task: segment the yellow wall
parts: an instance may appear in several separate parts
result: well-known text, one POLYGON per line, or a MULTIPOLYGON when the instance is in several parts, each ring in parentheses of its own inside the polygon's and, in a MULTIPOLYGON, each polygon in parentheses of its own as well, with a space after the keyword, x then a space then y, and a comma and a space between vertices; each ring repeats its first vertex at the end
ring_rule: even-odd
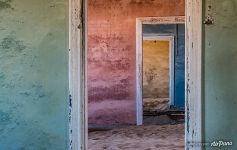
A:
POLYGON ((169 41, 158 41, 144 40, 143 43, 143 97, 146 98, 168 98, 169 96, 169 41))

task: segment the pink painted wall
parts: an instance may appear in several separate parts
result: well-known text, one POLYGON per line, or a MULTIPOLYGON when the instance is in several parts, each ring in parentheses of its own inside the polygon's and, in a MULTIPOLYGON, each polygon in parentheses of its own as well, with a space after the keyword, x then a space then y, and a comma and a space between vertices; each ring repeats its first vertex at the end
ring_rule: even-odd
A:
POLYGON ((176 16, 185 15, 184 0, 88 0, 88 44, 89 48, 88 53, 88 94, 89 102, 88 106, 89 124, 135 124, 136 120, 136 115, 135 113, 136 107, 135 95, 136 97, 135 84, 136 47, 136 17, 147 17, 176 16))

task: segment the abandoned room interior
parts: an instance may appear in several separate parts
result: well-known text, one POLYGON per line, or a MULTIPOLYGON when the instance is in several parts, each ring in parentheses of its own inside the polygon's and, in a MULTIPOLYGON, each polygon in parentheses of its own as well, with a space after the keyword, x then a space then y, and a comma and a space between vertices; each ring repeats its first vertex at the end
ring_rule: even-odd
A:
POLYGON ((95 150, 100 149, 184 149, 184 126, 185 78, 185 6, 183 1, 177 1, 172 4, 164 1, 141 1, 139 2, 127 0, 117 1, 109 1, 105 0, 101 1, 88 0, 88 17, 87 22, 88 26, 87 35, 88 52, 87 54, 88 80, 87 84, 88 90, 88 124, 89 134, 88 147, 95 150), (174 141, 171 145, 167 141, 174 141), (170 19, 170 23, 165 21, 170 19), (146 142, 148 138, 150 142, 146 142), (126 142, 121 142, 126 139, 126 142), (141 69, 141 72, 137 71, 141 69))
POLYGON ((236 66, 237 62, 237 47, 236 43, 237 35, 237 0, 73 0, 0 0, 0 150, 182 150, 210 150, 214 149, 237 150, 237 122, 236 118, 237 76, 236 66))
POLYGON ((184 149, 184 100, 185 52, 185 6, 183 1, 177 1, 171 5, 167 2, 154 1, 152 2, 139 2, 127 0, 119 1, 98 1, 88 0, 88 28, 87 32, 88 38, 88 52, 87 56, 88 60, 88 109, 89 149, 175 149, 184 149), (174 20, 167 23, 161 19, 167 19, 174 20), (175 142, 171 144, 167 144, 166 140, 175 142), (147 138, 149 138, 152 142, 147 143, 147 138), (140 65, 142 71, 138 72, 140 65), (125 138, 127 142, 121 143, 125 138), (137 26, 139 21, 142 26, 137 26), (145 126, 136 126, 137 125, 147 125, 145 126), (142 41, 140 44, 136 41, 142 41), (137 58, 141 55, 141 59, 137 58))

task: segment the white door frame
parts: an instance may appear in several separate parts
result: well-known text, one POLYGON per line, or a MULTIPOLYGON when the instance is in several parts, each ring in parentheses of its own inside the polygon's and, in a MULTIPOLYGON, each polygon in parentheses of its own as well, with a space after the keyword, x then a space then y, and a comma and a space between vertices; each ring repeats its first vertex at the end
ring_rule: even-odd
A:
MULTIPOLYGON (((69 129, 69 149, 78 150, 87 150, 87 101, 86 70, 87 63, 86 59, 87 45, 87 19, 87 0, 69 0, 69 71, 69 80, 70 100, 72 105, 69 105, 70 110, 69 129)), ((186 112, 185 137, 185 150, 201 150, 200 142, 202 142, 202 112, 201 114, 202 106, 202 0, 186 0, 186 54, 185 59, 186 63, 185 84, 186 85, 185 92, 185 101, 186 105, 185 108, 186 112)), ((159 18, 168 24, 171 20, 159 18)), ((150 17, 154 22, 160 20, 150 17)), ((176 22, 180 20, 172 20, 176 22)))
MULTIPOLYGON (((153 40, 162 41, 168 41, 169 43, 169 105, 173 105, 174 103, 174 36, 166 35, 161 35, 149 34, 145 34, 147 35, 142 35, 142 37, 136 37, 138 38, 142 38, 142 40, 148 40, 155 41, 153 40)), ((143 97, 140 99, 136 99, 136 104, 137 120, 142 121, 141 124, 138 124, 138 121, 136 125, 140 125, 143 124, 143 101, 143 97)), ((142 56, 143 56, 143 42, 141 42, 140 45, 136 45, 138 46, 136 52, 137 55, 142 56), (142 55, 139 55, 140 54, 142 55)), ((135 80, 140 80, 137 82, 142 83, 143 83, 143 70, 141 70, 142 75, 137 75, 135 80)), ((136 59, 142 61, 140 62, 136 62, 136 68, 138 69, 141 63, 141 67, 143 64, 143 58, 139 58, 141 59, 136 59)), ((139 86, 141 85, 141 87, 139 87, 135 88, 141 90, 136 92, 136 93, 142 94, 143 88, 143 84, 136 84, 139 86)))
POLYGON ((87 35, 87 22, 86 18, 87 14, 87 0, 69 0, 69 146, 68 150, 86 150, 88 146, 87 145, 88 138, 87 103, 87 68, 87 35))
POLYGON ((202 8, 203 10, 202 0, 185 0, 186 6, 185 5, 186 12, 186 42, 185 61, 186 59, 185 66, 186 69, 185 74, 185 113, 186 111, 185 120, 186 120, 185 127, 185 144, 187 150, 203 150, 202 143, 202 113, 202 68, 202 32, 203 34, 202 25, 203 21, 202 20, 202 8))
MULTIPOLYGON (((138 125, 142 125, 143 123, 143 98, 142 93, 143 83, 142 79, 143 74, 143 70, 142 66, 143 62, 143 36, 142 25, 145 24, 185 24, 185 17, 183 16, 174 16, 170 17, 149 17, 137 18, 136 21, 136 124, 138 125)), ((173 90, 174 89, 170 90, 170 96, 171 102, 173 99, 173 90)), ((171 82, 170 87, 171 88, 174 86, 173 82, 171 82)), ((169 70, 172 74, 171 78, 172 76, 173 78, 173 70, 169 70)), ((172 59, 172 63, 174 60, 174 58, 169 57, 172 59)), ((172 69, 172 67, 169 68, 172 69)))

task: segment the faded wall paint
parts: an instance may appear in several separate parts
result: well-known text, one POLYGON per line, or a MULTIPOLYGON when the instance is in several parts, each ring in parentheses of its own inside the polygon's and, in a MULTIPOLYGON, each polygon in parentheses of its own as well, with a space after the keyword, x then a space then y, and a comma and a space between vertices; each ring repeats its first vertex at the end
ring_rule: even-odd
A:
POLYGON ((0 0, 0 90, 0 150, 63 150, 68 148, 68 67, 68 4, 67 0, 0 0))
POLYGON ((135 47, 136 43, 136 17, 165 16, 178 16, 185 15, 184 0, 138 0, 140 1, 132 0, 88 0, 88 38, 89 42, 88 44, 89 48, 88 53, 88 68, 89 118, 89 123, 94 124, 135 124, 135 79, 135 63, 136 51, 135 47))
POLYGON ((164 41, 148 40, 144 40, 143 43, 143 98, 169 98, 169 52, 170 46, 169 41, 164 41))
POLYGON ((237 121, 236 117, 237 99, 237 91, 236 93, 237 85, 237 72, 236 68, 237 64, 237 45, 236 41, 237 37, 237 22, 236 18, 237 14, 237 0, 204 0, 205 11, 204 15, 207 16, 209 13, 214 19, 214 25, 204 25, 204 71, 203 75, 204 87, 204 106, 203 110, 204 124, 204 133, 203 137, 205 142, 222 141, 228 141, 233 143, 233 145, 228 147, 206 147, 206 149, 218 149, 233 150, 237 149, 237 121))
POLYGON ((167 41, 151 40, 143 40, 143 111, 163 111, 168 108, 169 108, 169 97, 170 69, 170 64, 169 60, 170 46, 172 46, 168 40, 167 41))

